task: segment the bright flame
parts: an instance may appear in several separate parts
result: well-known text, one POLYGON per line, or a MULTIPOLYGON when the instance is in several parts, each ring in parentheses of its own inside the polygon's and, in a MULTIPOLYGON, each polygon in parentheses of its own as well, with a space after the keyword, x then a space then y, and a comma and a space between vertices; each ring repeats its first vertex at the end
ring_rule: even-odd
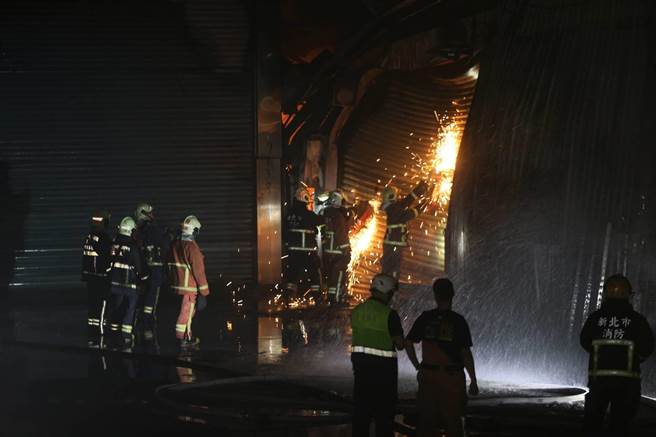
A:
POLYGON ((349 238, 351 249, 351 258, 347 270, 349 276, 348 285, 350 291, 352 287, 358 281, 356 271, 357 267, 361 264, 365 257, 371 255, 370 250, 376 234, 377 228, 377 220, 376 215, 380 202, 375 200, 370 200, 369 203, 375 211, 370 218, 357 233, 350 234, 349 238))

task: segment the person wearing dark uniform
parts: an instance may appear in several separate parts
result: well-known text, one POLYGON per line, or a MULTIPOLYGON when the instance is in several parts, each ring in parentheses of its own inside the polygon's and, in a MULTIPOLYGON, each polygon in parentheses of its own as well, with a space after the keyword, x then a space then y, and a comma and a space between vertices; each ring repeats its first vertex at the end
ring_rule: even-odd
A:
POLYGON ((87 321, 88 331, 88 340, 90 345, 94 344, 104 336, 105 324, 105 317, 108 313, 107 302, 109 298, 109 286, 108 273, 110 264, 111 248, 111 240, 107 232, 111 215, 105 211, 99 211, 92 216, 90 222, 90 231, 83 243, 82 268, 81 274, 82 281, 86 282, 88 302, 88 317, 87 321))
POLYGON ((164 278, 164 264, 163 257, 168 253, 169 247, 169 241, 168 237, 155 220, 153 205, 144 203, 137 206, 135 213, 135 219, 137 223, 137 229, 136 238, 142 248, 146 264, 148 268, 149 278, 145 285, 143 300, 143 313, 146 330, 151 331, 153 327, 153 323, 156 318, 157 304, 158 304, 160 292, 164 278))
POLYGON ((438 308, 423 312, 415 322, 406 339, 406 350, 410 360, 417 370, 418 388, 417 406, 419 413, 419 421, 417 429, 417 436, 442 436, 440 429, 445 429, 447 437, 459 437, 464 435, 463 419, 467 398, 466 391, 465 368, 471 380, 468 394, 477 395, 479 391, 476 376, 473 356, 471 352, 472 341, 469 327, 463 316, 451 310, 454 288, 450 280, 444 278, 435 280, 432 288, 438 308), (414 344, 422 342, 422 362, 418 362, 414 344))
POLYGON ((349 231, 353 223, 352 216, 349 210, 342 206, 344 195, 337 190, 329 194, 328 205, 323 211, 323 216, 325 223, 323 234, 323 260, 324 270, 327 277, 327 286, 329 303, 338 303, 343 301, 346 294, 348 281, 347 270, 351 257, 351 250, 349 236, 349 231))
POLYGON ((136 309, 139 293, 139 286, 140 280, 146 280, 147 276, 139 248, 133 236, 137 225, 131 217, 126 217, 120 222, 118 233, 112 247, 112 255, 110 275, 111 287, 111 313, 112 319, 111 330, 117 332, 120 328, 123 346, 131 347, 133 340, 133 331, 136 309))
POLYGON ((427 204, 427 201, 420 199, 428 190, 428 186, 425 181, 421 181, 405 198, 398 200, 398 190, 394 187, 386 187, 382 195, 382 202, 381 209, 386 212, 387 220, 387 226, 385 236, 383 243, 383 254, 381 260, 382 272, 390 275, 398 279, 399 278, 402 256, 404 248, 408 246, 407 238, 408 234, 407 224, 411 220, 417 217, 427 204))
POLYGON ((285 298, 295 297, 299 298, 304 296, 309 289, 316 299, 321 291, 320 272, 317 241, 318 227, 323 224, 322 218, 308 209, 307 205, 310 200, 310 196, 306 188, 302 187, 297 190, 295 198, 286 218, 286 233, 285 244, 287 251, 287 256, 285 268, 285 288, 289 294, 285 298))
POLYGON ((629 300, 632 293, 631 285, 627 278, 618 274, 606 279, 603 290, 603 301, 599 310, 594 312, 587 318, 580 335, 580 343, 589 354, 589 391, 585 396, 584 427, 588 435, 599 435, 602 428, 606 411, 610 405, 610 430, 617 435, 627 435, 632 420, 638 411, 641 395, 641 382, 640 363, 654 352, 654 335, 645 317, 634 310, 629 300))
POLYGON ((396 351, 403 349, 403 330, 398 313, 389 307, 392 297, 398 289, 398 281, 387 274, 378 274, 373 278, 370 291, 372 296, 354 309, 351 316, 352 338, 351 358, 354 375, 354 385, 353 394, 354 406, 352 435, 356 437, 369 436, 369 427, 372 420, 375 424, 376 436, 392 436, 397 394, 398 368, 396 351))

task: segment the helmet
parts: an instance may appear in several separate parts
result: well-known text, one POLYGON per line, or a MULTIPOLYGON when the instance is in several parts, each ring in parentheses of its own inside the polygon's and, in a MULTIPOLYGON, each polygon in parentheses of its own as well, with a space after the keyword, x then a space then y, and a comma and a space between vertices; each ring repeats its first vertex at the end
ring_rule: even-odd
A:
POLYGON ((129 236, 131 236, 133 232, 136 228, 136 224, 133 218, 129 216, 125 216, 121 221, 118 228, 118 231, 120 235, 129 236))
POLYGON ((327 202, 329 206, 340 208, 344 202, 346 202, 346 197, 341 191, 338 190, 330 192, 329 197, 327 202))
POLYGON ((201 224, 197 217, 193 215, 189 215, 182 221, 181 227, 183 234, 192 235, 197 235, 201 228, 201 224))
POLYGON ((144 221, 151 221, 153 218, 153 210, 154 210, 153 206, 147 203, 141 203, 137 205, 134 215, 135 220, 140 223, 144 221))
POLYGON ((397 280, 391 276, 383 273, 378 273, 372 280, 370 290, 373 292, 377 292, 385 295, 390 296, 397 290, 399 285, 397 280))
POLYGON ((398 192, 397 188, 390 186, 388 186, 383 190, 382 195, 382 209, 386 209, 389 205, 396 201, 398 196, 398 192))
POLYGON ((632 288, 630 283, 628 279, 622 275, 616 274, 607 278, 604 284, 603 291, 603 295, 604 299, 621 299, 628 300, 632 292, 632 288))
POLYGON ((311 201, 311 197, 307 187, 303 186, 301 186, 296 190, 295 197, 298 201, 305 203, 309 203, 311 201))
POLYGON ((109 224, 110 219, 112 215, 106 210, 99 210, 94 212, 90 219, 90 226, 93 228, 106 228, 109 224))
POLYGON ((317 200, 319 203, 323 203, 327 202, 330 198, 331 193, 329 192, 323 192, 317 195, 317 200))

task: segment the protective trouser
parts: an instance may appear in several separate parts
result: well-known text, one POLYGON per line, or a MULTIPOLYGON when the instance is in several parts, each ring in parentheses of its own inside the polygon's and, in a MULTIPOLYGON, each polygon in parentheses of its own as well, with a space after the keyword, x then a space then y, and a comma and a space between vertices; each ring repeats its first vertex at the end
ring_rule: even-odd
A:
POLYGON ((290 250, 285 269, 286 287, 295 297, 304 297, 308 291, 318 294, 321 290, 319 264, 317 253, 313 251, 300 251, 290 250))
POLYGON ((589 391, 585 396, 584 419, 584 425, 587 435, 594 436, 599 435, 602 428, 607 409, 610 405, 610 430, 617 435, 629 435, 631 422, 637 413, 640 405, 641 393, 641 380, 637 378, 615 377, 598 377, 589 382, 589 391))
POLYGON ((176 338, 180 340, 192 340, 192 322, 195 314, 196 294, 186 293, 179 297, 181 297, 180 311, 176 323, 176 338))
POLYGON ((331 302, 340 302, 344 300, 344 297, 347 293, 348 275, 347 269, 350 261, 350 252, 346 252, 342 254, 334 254, 328 253, 324 254, 324 261, 327 277, 328 297, 331 302))
POLYGON ((398 246, 386 244, 383 244, 383 254, 381 260, 382 273, 389 275, 397 279, 399 279, 403 251, 405 250, 405 246, 398 246))
POLYGON ((159 266, 150 266, 150 275, 146 285, 145 293, 143 297, 143 312, 145 320, 152 320, 156 318, 157 304, 158 304, 159 296, 163 280, 163 267, 159 266))
POLYGON ((466 391, 465 375, 462 369, 454 370, 421 368, 417 375, 418 385, 417 405, 419 416, 417 431, 417 437, 441 436, 440 429, 445 429, 447 437, 463 437, 463 419, 467 400, 466 391))
POLYGON ((352 357, 354 376, 354 409, 352 427, 352 436, 357 437, 369 437, 369 425, 373 419, 375 426, 375 435, 381 437, 393 437, 393 428, 397 396, 397 381, 398 373, 396 358, 362 357, 352 357))
POLYGON ((134 289, 128 289, 116 286, 112 286, 111 291, 111 330, 115 332, 120 332, 124 340, 132 340, 138 295, 134 289))
POLYGON ((109 281, 105 278, 90 278, 86 281, 88 305, 88 317, 87 322, 89 339, 93 339, 98 337, 104 335, 106 327, 106 317, 109 313, 108 303, 109 293, 109 281))

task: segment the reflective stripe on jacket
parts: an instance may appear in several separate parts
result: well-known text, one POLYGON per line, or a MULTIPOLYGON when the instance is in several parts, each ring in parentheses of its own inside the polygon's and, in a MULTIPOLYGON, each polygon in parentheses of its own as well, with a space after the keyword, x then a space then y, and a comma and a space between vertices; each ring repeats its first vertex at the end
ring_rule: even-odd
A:
POLYGON ((178 294, 192 293, 207 296, 210 292, 205 272, 204 257, 196 241, 180 240, 172 242, 168 267, 171 288, 178 294))
POLYGON ((407 223, 418 216, 422 206, 416 208, 412 207, 419 196, 413 191, 404 198, 388 206, 385 210, 387 218, 387 227, 383 244, 403 247, 408 246, 407 237, 408 232, 407 227, 407 223))
POLYGON ((82 276, 82 280, 86 281, 92 277, 107 277, 108 271, 110 266, 111 246, 111 242, 109 236, 104 232, 92 232, 84 240, 82 252, 82 266, 81 270, 82 276))
POLYGON ((362 353, 370 355, 393 358, 396 354, 392 337, 389 332, 389 327, 388 323, 391 310, 388 306, 374 299, 370 299, 356 306, 351 315, 352 337, 352 353, 362 353))
POLYGON ((140 254, 137 244, 132 238, 122 235, 118 235, 115 240, 112 246, 112 257, 110 275, 110 280, 112 286, 136 290, 138 289, 139 279, 145 279, 142 275, 144 271, 140 254))
POLYGON ((285 219, 285 228, 286 232, 285 245, 289 251, 317 251, 317 228, 323 223, 323 219, 314 213, 308 210, 306 204, 297 200, 294 200, 285 219))

